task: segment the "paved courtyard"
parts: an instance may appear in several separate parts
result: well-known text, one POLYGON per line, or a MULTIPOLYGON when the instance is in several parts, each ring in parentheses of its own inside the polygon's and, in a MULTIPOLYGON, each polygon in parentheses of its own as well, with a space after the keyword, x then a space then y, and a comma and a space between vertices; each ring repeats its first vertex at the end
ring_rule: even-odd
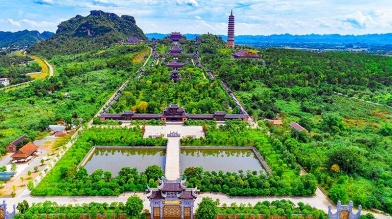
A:
POLYGON ((181 136, 182 137, 186 137, 190 136, 198 138, 203 137, 205 137, 202 128, 202 126, 185 126, 181 124, 172 124, 174 125, 158 126, 146 126, 146 130, 144 136, 146 138, 150 136, 155 137, 153 136, 157 136, 164 135, 165 138, 167 138, 167 134, 171 132, 178 132, 181 136))

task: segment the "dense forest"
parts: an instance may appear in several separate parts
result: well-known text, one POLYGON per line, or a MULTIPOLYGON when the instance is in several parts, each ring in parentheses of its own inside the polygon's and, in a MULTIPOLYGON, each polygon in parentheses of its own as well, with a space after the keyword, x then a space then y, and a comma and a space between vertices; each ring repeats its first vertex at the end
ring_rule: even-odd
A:
POLYGON ((185 108, 186 112, 195 114, 210 113, 217 111, 223 111, 232 112, 235 105, 229 98, 227 94, 221 86, 220 81, 215 81, 211 82, 203 76, 205 73, 201 70, 195 67, 182 69, 179 72, 181 76, 181 80, 177 83, 170 80, 170 76, 171 72, 165 67, 156 67, 146 70, 145 75, 140 81, 128 87, 120 98, 118 103, 113 108, 114 111, 119 113, 125 110, 132 110, 141 113, 162 113, 165 107, 167 107, 171 104, 176 104, 185 108))
MULTIPOLYGON (((256 119, 283 119, 284 126, 270 126, 270 141, 275 147, 294 155, 294 159, 307 171, 315 175, 319 183, 333 201, 341 200, 345 202, 352 200, 366 208, 378 208, 392 213, 392 171, 391 146, 392 126, 391 110, 392 100, 391 89, 392 77, 391 58, 382 56, 335 52, 318 53, 293 50, 275 49, 259 50, 263 58, 258 60, 246 59, 235 60, 231 58, 232 50, 224 47, 220 39, 206 35, 201 37, 203 42, 201 46, 201 57, 203 65, 208 66, 217 77, 226 82, 245 106, 251 116, 256 119), (292 122, 299 122, 308 132, 300 132, 292 130, 289 125, 292 122), (209 48, 204 42, 213 43, 209 48)), ((247 47, 236 47, 241 50, 247 47)))
POLYGON ((132 76, 136 77, 136 70, 140 68, 142 59, 135 59, 139 54, 144 52, 147 48, 142 45, 136 46, 127 46, 115 46, 97 53, 89 52, 71 56, 56 56, 52 58, 51 63, 56 66, 56 76, 43 80, 39 80, 35 81, 28 87, 6 92, 0 92, 0 138, 1 152, 5 153, 5 146, 20 136, 26 134, 32 139, 45 135, 49 124, 56 124, 56 121, 64 121, 71 125, 74 120, 76 125, 79 125, 78 121, 86 121, 94 116, 99 108, 105 103, 107 98, 128 78, 132 76))

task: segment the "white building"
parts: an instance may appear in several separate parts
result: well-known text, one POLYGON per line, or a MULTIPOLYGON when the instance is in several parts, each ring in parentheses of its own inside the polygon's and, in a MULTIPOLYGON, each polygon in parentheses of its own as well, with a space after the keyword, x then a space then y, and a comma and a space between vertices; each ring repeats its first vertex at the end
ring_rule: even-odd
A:
POLYGON ((8 86, 10 83, 8 78, 0 78, 0 83, 5 86, 8 86))

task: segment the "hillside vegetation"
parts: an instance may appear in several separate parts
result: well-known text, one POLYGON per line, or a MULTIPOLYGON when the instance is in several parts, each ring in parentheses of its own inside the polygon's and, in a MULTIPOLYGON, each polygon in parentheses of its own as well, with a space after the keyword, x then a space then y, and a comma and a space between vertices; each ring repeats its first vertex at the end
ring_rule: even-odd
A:
POLYGON ((50 61, 56 68, 56 76, 32 82, 30 86, 25 88, 6 92, 0 91, 0 137, 1 153, 5 153, 5 146, 23 134, 27 134, 32 140, 45 134, 49 124, 56 124, 56 121, 64 121, 71 125, 72 121, 76 126, 81 122, 89 120, 106 101, 113 92, 128 78, 132 76, 136 77, 136 69, 140 68, 141 64, 132 62, 133 58, 144 52, 146 48, 142 45, 136 46, 114 46, 98 54, 90 52, 80 54, 73 56, 55 56, 50 61))
POLYGON ((54 55, 66 55, 82 53, 88 51, 98 51, 105 47, 131 36, 137 37, 142 40, 147 39, 141 29, 136 24, 134 17, 126 15, 121 16, 111 13, 106 13, 102 11, 91 11, 90 15, 84 17, 80 15, 63 22, 59 24, 55 35, 49 39, 35 45, 28 50, 29 52, 50 58, 54 55))
POLYGON ((227 83, 254 118, 283 119, 284 126, 270 126, 270 140, 274 146, 295 155, 296 161, 307 171, 316 176, 319 184, 326 190, 333 201, 340 200, 344 203, 352 200, 366 208, 377 208, 392 213, 392 147, 392 110, 386 106, 392 106, 391 86, 392 82, 392 58, 380 56, 338 52, 316 53, 292 50, 276 49, 259 50, 263 58, 258 60, 247 59, 237 60, 231 58, 232 50, 224 47, 222 41, 206 34, 203 39, 201 56, 204 65, 208 66, 219 78, 227 83), (308 132, 299 132, 291 129, 289 123, 296 122, 306 128, 308 132))
POLYGON ((22 47, 31 46, 37 43, 46 39, 50 38, 54 33, 48 32, 39 33, 38 31, 34 31, 22 30, 24 31, 12 32, 6 32, 0 31, 0 47, 8 47, 17 46, 22 47))

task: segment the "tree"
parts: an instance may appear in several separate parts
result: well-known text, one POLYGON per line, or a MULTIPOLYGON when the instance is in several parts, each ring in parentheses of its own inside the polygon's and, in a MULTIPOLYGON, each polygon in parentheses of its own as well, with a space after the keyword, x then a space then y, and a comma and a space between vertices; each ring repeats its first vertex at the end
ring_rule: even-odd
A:
POLYGON ((138 217, 143 209, 143 202, 138 196, 134 195, 130 197, 129 197, 126 202, 124 210, 126 214, 132 218, 138 217))
POLYGON ((217 205, 215 201, 214 201, 210 198, 206 197, 208 198, 203 198, 197 210, 196 209, 196 214, 198 219, 215 219, 217 215, 218 211, 217 205))
POLYGON ((331 172, 336 174, 340 172, 340 169, 339 165, 335 164, 332 165, 330 171, 331 169, 331 172))
POLYGON ((17 168, 17 166, 14 162, 11 166, 11 171, 15 172, 17 168))
POLYGON ((38 172, 38 166, 35 166, 34 168, 34 172, 38 172))
POLYGON ((139 112, 145 113, 148 107, 148 103, 145 101, 141 101, 138 105, 137 110, 138 108, 139 112))
POLYGON ((340 168, 342 170, 346 172, 347 173, 353 173, 360 172, 362 169, 362 164, 364 163, 364 159, 365 159, 362 154, 361 150, 355 147, 349 147, 341 146, 332 150, 329 154, 329 165, 337 164, 340 168))
POLYGON ((148 180, 153 179, 154 181, 158 179, 159 178, 164 175, 164 172, 160 166, 156 165, 151 165, 153 166, 148 166, 145 172, 146 175, 148 180))
POLYGON ((23 202, 18 203, 17 208, 18 211, 22 214, 23 214, 29 209, 29 205, 27 201, 25 200, 21 201, 23 202))
POLYGON ((40 163, 41 161, 41 165, 43 165, 45 161, 44 159, 41 159, 40 163))
POLYGON ((28 174, 29 178, 31 178, 32 173, 29 169, 28 174))
POLYGON ((34 188, 34 183, 31 181, 29 181, 27 185, 27 187, 31 192, 34 188))

